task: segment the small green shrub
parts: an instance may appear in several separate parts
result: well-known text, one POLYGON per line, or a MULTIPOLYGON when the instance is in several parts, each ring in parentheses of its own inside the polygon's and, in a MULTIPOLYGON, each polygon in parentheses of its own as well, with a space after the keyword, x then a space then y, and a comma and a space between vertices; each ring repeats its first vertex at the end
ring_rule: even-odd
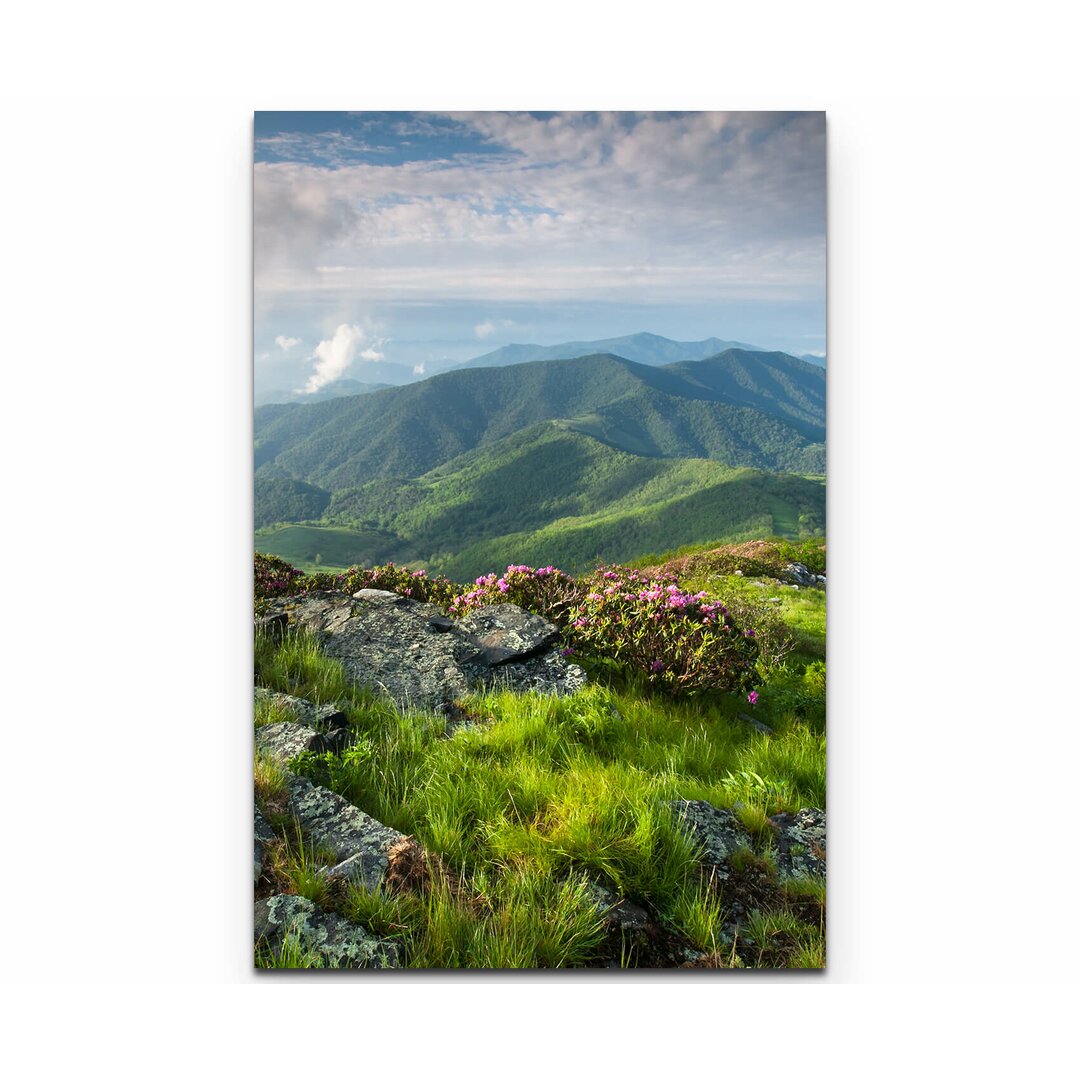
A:
POLYGON ((346 790, 356 771, 367 765, 375 756, 376 748, 371 740, 365 738, 359 740, 339 754, 329 751, 319 753, 309 750, 304 750, 289 761, 289 768, 295 773, 308 779, 319 786, 324 786, 340 794, 346 790))

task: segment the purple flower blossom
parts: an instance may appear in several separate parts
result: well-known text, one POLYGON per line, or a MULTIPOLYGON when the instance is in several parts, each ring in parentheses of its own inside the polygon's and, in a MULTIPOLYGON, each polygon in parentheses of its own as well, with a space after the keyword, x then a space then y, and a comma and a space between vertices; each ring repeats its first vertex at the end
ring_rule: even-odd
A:
POLYGON ((748 693, 747 698, 751 705, 756 705, 759 696, 757 692, 752 690, 748 693))
POLYGON ((664 663, 660 660, 653 660, 650 666, 650 670, 654 673, 658 673, 664 669, 664 663))

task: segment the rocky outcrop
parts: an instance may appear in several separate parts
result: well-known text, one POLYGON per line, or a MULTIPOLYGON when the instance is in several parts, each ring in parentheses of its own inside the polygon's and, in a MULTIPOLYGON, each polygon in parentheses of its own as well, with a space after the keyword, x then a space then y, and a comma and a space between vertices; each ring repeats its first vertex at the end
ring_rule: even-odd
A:
POLYGON ((453 702, 467 694, 496 686, 555 694, 571 694, 585 685, 585 674, 551 646, 559 634, 554 624, 508 603, 483 609, 458 622, 447 618, 438 607, 382 590, 364 589, 351 596, 338 592, 317 592, 276 601, 270 614, 287 614, 290 627, 301 627, 316 635, 322 652, 341 661, 350 680, 377 689, 401 709, 421 708, 447 712, 453 702))
POLYGON ((804 563, 788 563, 785 569, 789 577, 793 582, 801 587, 810 587, 824 590, 826 586, 826 576, 813 573, 804 563))
POLYGON ((783 879, 802 877, 824 877, 826 872, 826 842, 825 811, 815 808, 805 808, 793 813, 784 813, 776 815, 769 819, 777 834, 777 867, 779 876, 783 879))
POLYGON ((255 904, 254 937, 256 946, 278 955, 286 941, 308 957, 317 960, 315 965, 330 968, 400 967, 398 945, 390 940, 378 937, 337 915, 325 912, 308 899, 294 895, 277 894, 255 904))

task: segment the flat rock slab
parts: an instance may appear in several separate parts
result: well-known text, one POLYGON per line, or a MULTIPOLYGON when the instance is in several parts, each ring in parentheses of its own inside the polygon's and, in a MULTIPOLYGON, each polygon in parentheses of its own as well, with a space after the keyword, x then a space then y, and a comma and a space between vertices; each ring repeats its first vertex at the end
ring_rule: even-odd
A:
POLYGON ((257 686, 254 692, 256 702, 269 702, 288 714, 294 722, 310 727, 332 730, 348 727, 348 716, 334 705, 328 704, 320 705, 301 698, 257 686))
POLYGON ((400 709, 418 708, 446 712, 452 703, 465 695, 497 685, 554 694, 572 693, 585 684, 585 674, 549 646, 558 634, 554 625, 513 605, 497 605, 459 621, 448 621, 437 606, 381 590, 365 589, 349 597, 345 593, 319 592, 277 600, 274 610, 287 613, 291 625, 305 628, 317 636, 322 652, 341 661, 350 680, 371 687, 387 696, 400 709))
POLYGON ((781 878, 824 877, 826 872, 826 823, 825 811, 815 808, 805 808, 793 813, 784 813, 773 816, 769 820, 776 830, 778 855, 777 864, 778 872, 781 878))
POLYGON ((703 860, 715 873, 718 880, 726 880, 730 875, 729 859, 737 849, 751 847, 751 837, 735 813, 728 809, 719 809, 704 800, 681 800, 670 803, 671 807, 692 837, 704 847, 703 860))
POLYGON ((285 765, 289 760, 305 750, 314 750, 319 753, 325 746, 325 739, 322 734, 308 727, 296 723, 283 722, 264 726, 255 729, 255 743, 256 751, 272 759, 280 765, 285 765))
POLYGON ((499 604, 481 607, 460 620, 459 626, 461 630, 475 638, 480 645, 489 664, 494 665, 529 656, 556 640, 559 632, 556 626, 544 618, 511 604, 499 604))
POLYGON ((400 966, 399 949, 396 943, 379 937, 333 913, 327 913, 305 898, 293 895, 277 894, 255 904, 254 925, 254 943, 270 949, 277 956, 287 937, 304 952, 315 954, 327 968, 391 968, 400 966))
POLYGON ((287 808, 297 820, 302 831, 317 848, 330 854, 338 863, 330 872, 331 876, 344 877, 370 890, 381 887, 389 866, 389 849, 405 839, 404 835, 378 821, 329 790, 312 784, 304 778, 297 777, 292 780, 287 808))

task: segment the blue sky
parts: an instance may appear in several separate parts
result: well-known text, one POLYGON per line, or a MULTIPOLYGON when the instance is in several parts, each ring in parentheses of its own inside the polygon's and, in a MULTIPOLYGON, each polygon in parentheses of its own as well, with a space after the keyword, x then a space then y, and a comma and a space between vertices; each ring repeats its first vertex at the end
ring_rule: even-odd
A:
POLYGON ((825 349, 825 133, 822 113, 257 113, 255 116, 255 323, 256 389, 318 389, 341 377, 390 382, 426 375, 511 342, 553 343, 649 331, 685 341, 715 336, 803 354, 825 349))

